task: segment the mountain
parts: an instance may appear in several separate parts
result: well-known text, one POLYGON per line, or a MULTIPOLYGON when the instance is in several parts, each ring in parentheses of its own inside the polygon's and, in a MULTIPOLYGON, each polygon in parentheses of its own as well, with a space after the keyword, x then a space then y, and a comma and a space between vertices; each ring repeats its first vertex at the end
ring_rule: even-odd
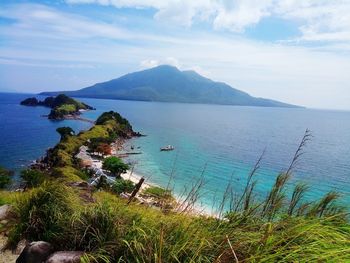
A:
POLYGON ((296 106, 268 99, 254 97, 242 91, 233 88, 225 83, 213 81, 200 75, 194 71, 181 71, 175 67, 164 65, 137 72, 127 74, 121 77, 106 82, 98 83, 92 86, 75 91, 44 92, 40 95, 56 95, 60 93, 64 93, 69 96, 95 98, 148 101, 174 102, 193 103, 218 104, 231 105, 257 106, 276 107, 296 107, 296 106))

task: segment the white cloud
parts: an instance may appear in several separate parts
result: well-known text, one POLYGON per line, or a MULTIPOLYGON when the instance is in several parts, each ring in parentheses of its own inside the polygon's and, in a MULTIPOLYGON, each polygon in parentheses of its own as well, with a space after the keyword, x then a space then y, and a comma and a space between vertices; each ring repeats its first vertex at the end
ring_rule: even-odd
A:
POLYGON ((155 59, 146 59, 141 61, 140 64, 141 68, 150 68, 155 67, 161 65, 169 65, 174 66, 180 69, 182 69, 182 66, 178 60, 179 59, 177 59, 173 57, 165 57, 167 58, 155 59))
POLYGON ((145 59, 147 60, 142 60, 140 63, 141 68, 152 68, 160 65, 160 62, 158 60, 150 59, 145 59))
POLYGON ((233 31, 239 32, 243 31, 247 27, 256 24, 264 17, 271 15, 271 8, 273 1, 271 0, 240 0, 236 1, 225 1, 231 4, 218 5, 218 11, 213 23, 215 28, 227 28, 233 31))
POLYGON ((168 58, 160 59, 149 59, 143 60, 140 62, 140 66, 142 69, 146 69, 155 67, 161 65, 171 65, 176 67, 181 70, 192 70, 200 74, 201 75, 208 77, 210 76, 210 71, 207 70, 202 68, 201 66, 188 64, 186 66, 179 61, 178 59, 171 57, 166 57, 168 58))
POLYGON ((153 8, 157 10, 154 18, 172 22, 181 25, 189 26, 197 19, 210 21, 216 29, 227 29, 236 32, 242 32, 248 27, 257 24, 265 17, 273 16, 298 22, 302 36, 299 40, 308 41, 349 41, 350 37, 350 0, 253 0, 171 0, 167 1, 161 0, 65 0, 71 4, 93 4, 110 5, 120 8, 126 7, 145 8, 153 8))
POLYGON ((302 34, 301 40, 310 41, 350 41, 350 0, 335 0, 331 1, 325 0, 306 0, 302 1, 292 0, 279 2, 275 12, 286 19, 300 20, 302 24, 300 27, 302 34))
POLYGON ((9 31, 7 28, 2 28, 2 33, 8 35, 26 35, 28 36, 31 31, 33 37, 43 36, 53 38, 60 38, 64 37, 77 38, 88 38, 99 37, 117 39, 126 39, 130 37, 128 31, 122 29, 115 25, 93 21, 85 17, 77 15, 61 12, 55 9, 43 5, 33 4, 24 4, 15 6, 3 7, 0 11, 0 17, 14 19, 18 21, 9 31))

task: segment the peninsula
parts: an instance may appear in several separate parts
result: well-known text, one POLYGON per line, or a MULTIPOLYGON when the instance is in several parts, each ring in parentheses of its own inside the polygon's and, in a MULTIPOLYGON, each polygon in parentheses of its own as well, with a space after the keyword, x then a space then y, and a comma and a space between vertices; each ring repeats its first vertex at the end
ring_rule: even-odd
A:
POLYGON ((22 101, 20 104, 26 106, 44 106, 52 109, 47 116, 49 119, 56 120, 60 120, 67 119, 76 118, 80 115, 81 111, 88 110, 94 110, 94 108, 82 102, 76 100, 63 94, 60 94, 55 97, 48 97, 41 101, 34 97, 28 98, 22 101))

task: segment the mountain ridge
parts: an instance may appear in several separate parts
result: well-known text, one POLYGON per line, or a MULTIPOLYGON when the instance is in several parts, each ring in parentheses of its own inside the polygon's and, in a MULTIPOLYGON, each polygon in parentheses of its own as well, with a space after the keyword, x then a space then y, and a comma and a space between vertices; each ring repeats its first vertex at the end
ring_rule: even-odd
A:
POLYGON ((273 107, 300 107, 295 105, 289 104, 274 100, 254 97, 243 91, 234 88, 223 82, 214 81, 208 78, 204 77, 192 70, 181 71, 175 67, 167 65, 162 65, 153 68, 126 74, 120 77, 104 82, 97 83, 93 85, 79 90, 73 91, 41 92, 40 95, 55 95, 62 93, 76 97, 82 97, 108 99, 132 100, 147 101, 171 102, 190 103, 219 104, 224 105, 254 106, 273 107))

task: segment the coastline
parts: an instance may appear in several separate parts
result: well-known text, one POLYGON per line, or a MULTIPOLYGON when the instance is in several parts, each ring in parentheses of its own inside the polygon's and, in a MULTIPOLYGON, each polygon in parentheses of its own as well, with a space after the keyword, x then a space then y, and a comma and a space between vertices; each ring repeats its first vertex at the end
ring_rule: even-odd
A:
MULTIPOLYGON (((217 215, 212 212, 209 207, 204 207, 197 204, 190 204, 186 199, 186 195, 179 196, 181 195, 172 191, 172 196, 174 197, 175 203, 174 211, 180 213, 187 213, 196 216, 200 216, 217 217, 217 215)), ((163 187, 151 181, 149 176, 146 176, 138 172, 136 172, 132 169, 128 169, 127 172, 120 175, 123 180, 129 180, 136 184, 140 181, 141 177, 145 179, 140 189, 141 191, 151 187, 163 187)), ((126 157, 125 152, 125 144, 129 139, 119 139, 112 143, 111 145, 113 149, 110 156, 114 156, 118 157, 122 159, 126 157)), ((92 156, 90 156, 92 163, 92 168, 99 171, 103 171, 102 166, 103 161, 92 156)), ((152 203, 152 200, 147 200, 147 198, 139 197, 140 191, 137 196, 143 203, 152 203)), ((117 179, 107 176, 107 180, 112 183, 117 179)))
POLYGON ((131 170, 127 170, 127 172, 122 174, 121 173, 121 177, 125 180, 129 180, 136 184, 140 181, 141 178, 144 178, 145 180, 141 187, 141 190, 143 190, 153 186, 159 186, 151 182, 149 182, 148 178, 131 170))

